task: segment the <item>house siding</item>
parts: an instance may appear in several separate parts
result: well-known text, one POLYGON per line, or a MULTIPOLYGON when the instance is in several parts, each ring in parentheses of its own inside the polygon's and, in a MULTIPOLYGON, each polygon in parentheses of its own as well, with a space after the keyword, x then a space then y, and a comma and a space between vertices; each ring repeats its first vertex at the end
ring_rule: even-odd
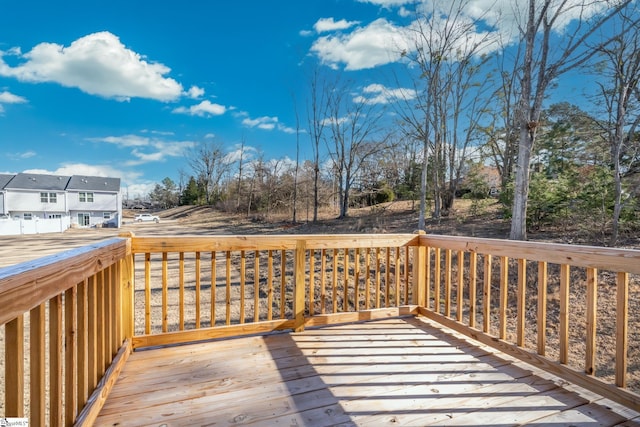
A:
POLYGON ((13 221, 4 221, 0 226, 0 234, 25 234, 57 231, 61 232, 70 227, 92 227, 101 226, 120 227, 122 214, 120 179, 85 176, 63 176, 28 174, 19 174, 15 175, 0 175, 0 192, 1 197, 0 213, 9 214, 13 221), (80 193, 84 193, 85 202, 80 201, 80 193), (92 195, 88 199, 87 194, 92 195))

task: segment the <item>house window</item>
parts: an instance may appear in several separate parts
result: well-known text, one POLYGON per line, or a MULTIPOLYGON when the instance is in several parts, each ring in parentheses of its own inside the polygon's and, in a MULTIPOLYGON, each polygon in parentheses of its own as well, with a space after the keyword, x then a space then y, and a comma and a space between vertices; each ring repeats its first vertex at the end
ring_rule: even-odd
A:
POLYGON ((109 212, 103 212, 103 219, 107 220, 111 219, 111 213, 109 212))
POLYGON ((48 214, 48 218, 51 219, 61 219, 62 217, 62 215, 60 214, 48 214))
POLYGON ((57 193, 51 193, 41 192, 40 195, 41 203, 57 203, 57 193))
POLYGON ((26 220, 32 220, 32 213, 24 213, 23 215, 23 219, 26 220))
POLYGON ((79 201, 81 202, 85 202, 92 203, 94 200, 94 194, 89 192, 80 192, 79 195, 79 201))

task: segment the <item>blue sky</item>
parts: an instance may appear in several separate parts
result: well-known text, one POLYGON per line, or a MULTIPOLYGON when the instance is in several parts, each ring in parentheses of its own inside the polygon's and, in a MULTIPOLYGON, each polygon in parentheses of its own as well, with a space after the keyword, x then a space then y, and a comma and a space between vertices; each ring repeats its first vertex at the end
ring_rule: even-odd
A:
MULTIPOLYGON (((262 152, 265 158, 294 158, 296 145, 294 97, 301 119, 301 127, 306 128, 309 70, 316 62, 357 82, 358 93, 387 102, 378 88, 392 89, 390 68, 398 65, 400 49, 404 47, 403 31, 412 23, 412 0, 344 0, 144 1, 128 0, 51 2, 49 1, 0 2, 0 173, 33 172, 63 174, 83 174, 121 177, 130 197, 147 192, 167 175, 177 182, 179 168, 189 172, 184 155, 193 145, 216 140, 232 152, 242 139, 255 153, 262 152)), ((469 17, 481 10, 488 23, 506 34, 514 29, 512 17, 485 12, 506 1, 470 0, 469 17)), ((301 136, 301 158, 312 156, 307 137, 301 136)))

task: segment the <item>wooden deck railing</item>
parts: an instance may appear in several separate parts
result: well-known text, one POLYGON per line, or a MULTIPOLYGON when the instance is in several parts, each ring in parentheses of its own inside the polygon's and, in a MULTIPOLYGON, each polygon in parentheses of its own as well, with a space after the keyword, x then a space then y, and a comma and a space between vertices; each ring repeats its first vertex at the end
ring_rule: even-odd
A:
POLYGON ((640 251, 412 234, 391 235, 338 235, 139 237, 131 235, 0 271, 0 344, 3 348, 4 404, 0 416, 31 418, 31 425, 91 425, 127 357, 133 349, 284 329, 300 330, 307 326, 411 314, 422 314, 471 337, 640 411, 640 396, 629 389, 628 373, 640 369, 640 319, 628 315, 628 303, 640 300, 640 295, 629 296, 629 285, 640 273, 640 251), (617 309, 603 312, 602 307, 612 303, 617 309), (611 356, 605 350, 611 345, 615 348, 611 356))
POLYGON ((327 314, 333 314, 332 319, 355 320, 365 317, 398 315, 400 306, 407 306, 411 301, 414 281, 411 271, 412 248, 418 241, 417 235, 407 235, 276 236, 156 237, 132 237, 132 251, 136 259, 135 325, 134 348, 269 331, 279 329, 300 329, 307 325, 317 325, 327 321, 327 314))
POLYGON ((127 272, 133 266, 127 265, 130 243, 127 239, 112 239, 93 245, 5 268, 0 270, 0 325, 4 325, 4 334, 0 336, 0 343, 3 350, 4 377, 0 382, 4 398, 0 417, 27 417, 31 426, 45 426, 72 425, 89 400, 90 395, 101 389, 101 381, 108 370, 114 370, 118 364, 113 362, 118 354, 121 359, 130 347, 129 341, 131 328, 121 314, 130 310, 128 291, 133 290, 127 272))
POLYGON ((418 302, 420 313, 477 340, 546 370, 567 380, 608 397, 636 410, 640 410, 640 396, 628 390, 628 374, 634 372, 633 390, 640 391, 640 318, 638 314, 640 293, 629 296, 630 279, 638 287, 640 275, 640 251, 570 245, 428 235, 423 235, 420 239, 426 273, 424 294, 418 302), (629 303, 635 304, 634 317, 629 316, 629 303))

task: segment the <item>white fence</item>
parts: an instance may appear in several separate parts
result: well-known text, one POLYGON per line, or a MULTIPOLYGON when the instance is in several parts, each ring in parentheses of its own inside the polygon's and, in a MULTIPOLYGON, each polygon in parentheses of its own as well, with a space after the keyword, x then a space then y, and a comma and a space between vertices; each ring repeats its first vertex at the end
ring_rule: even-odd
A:
POLYGON ((51 233, 62 232, 66 230, 70 227, 70 217, 65 218, 45 219, 34 218, 33 220, 16 219, 8 220, 0 220, 0 235, 13 235, 30 234, 51 233))

